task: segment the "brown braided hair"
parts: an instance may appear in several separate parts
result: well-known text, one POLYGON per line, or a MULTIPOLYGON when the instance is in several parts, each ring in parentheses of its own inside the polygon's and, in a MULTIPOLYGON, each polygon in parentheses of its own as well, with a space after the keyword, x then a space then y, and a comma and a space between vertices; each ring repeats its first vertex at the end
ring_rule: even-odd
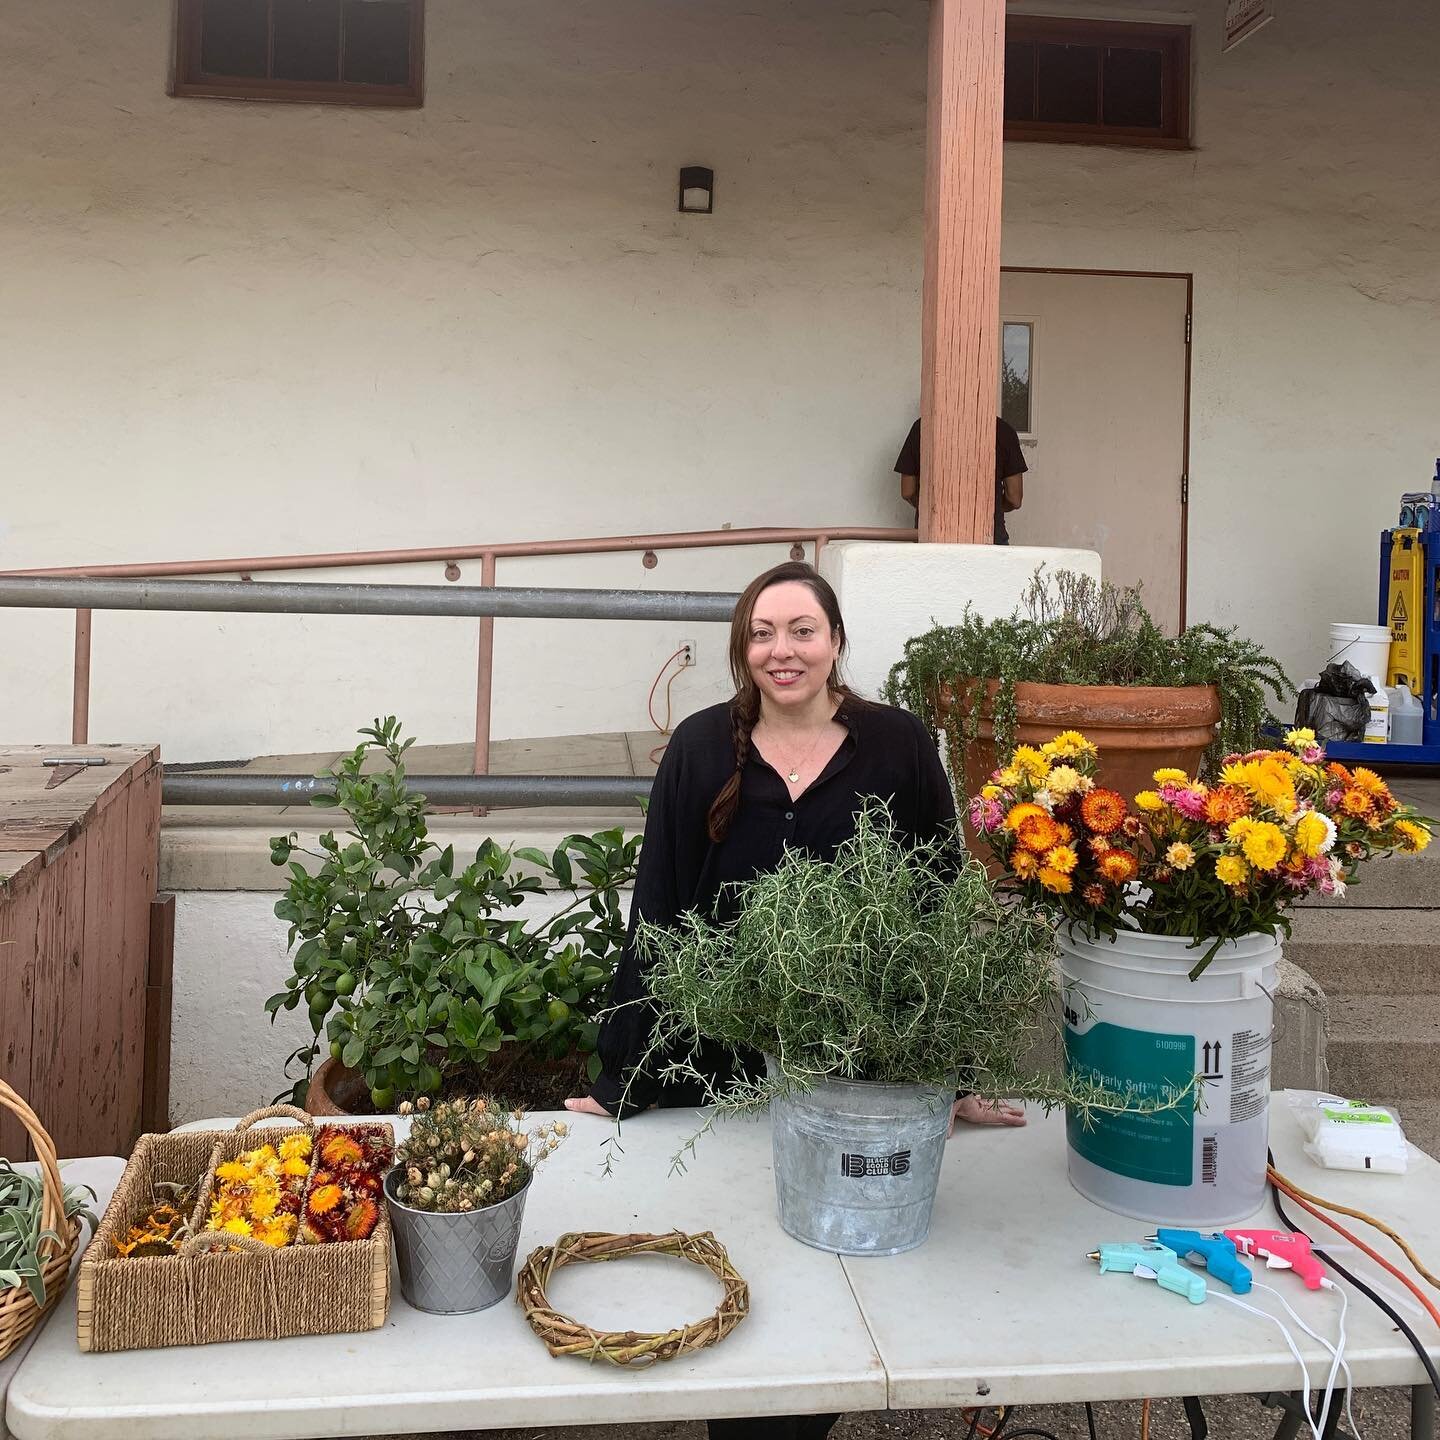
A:
POLYGON ((741 594, 733 614, 729 646, 729 666, 737 692, 730 703, 735 770, 715 797, 708 813, 708 835, 716 844, 727 834, 738 809, 742 777, 750 756, 751 734, 761 715, 761 693, 751 674, 748 661, 751 621, 760 594, 773 585, 792 582, 802 583, 813 593, 841 647, 827 682, 830 695, 851 700, 858 699, 843 681, 840 668, 848 645, 838 600, 832 587, 811 565, 802 561, 787 561, 757 576, 741 594))

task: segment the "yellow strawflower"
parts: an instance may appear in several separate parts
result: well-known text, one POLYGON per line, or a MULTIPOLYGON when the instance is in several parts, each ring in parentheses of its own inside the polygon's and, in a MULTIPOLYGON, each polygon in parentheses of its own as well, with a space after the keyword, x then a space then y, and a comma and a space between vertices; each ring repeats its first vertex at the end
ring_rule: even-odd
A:
POLYGON ((1249 868, 1241 857, 1233 855, 1222 855, 1216 860, 1216 877, 1224 884, 1233 889, 1241 888, 1249 877, 1249 868))
POLYGON ((1402 819, 1395 822, 1394 828, 1401 841, 1401 848, 1408 853, 1419 853, 1425 850, 1433 838, 1429 830, 1423 826, 1412 821, 1402 819))
POLYGON ((1082 734, 1074 730, 1062 732, 1041 747, 1043 755, 1054 758, 1071 759, 1082 757, 1093 757, 1098 755, 1098 748, 1082 734))
POLYGON ((995 772, 994 781, 1000 786, 1007 789, 1012 789, 1019 784, 1022 777, 1020 771, 1011 764, 995 772))
POLYGON ((1153 779, 1156 785, 1184 785, 1188 783, 1189 777, 1183 769, 1170 767, 1156 770, 1153 775, 1153 779))
POLYGON ((1077 852, 1070 845, 1062 844, 1051 848, 1044 856, 1044 866, 1049 869, 1067 875, 1073 872, 1078 862, 1077 852))
POLYGON ((1061 894, 1069 893, 1072 888, 1072 881, 1070 875, 1048 867, 1042 867, 1039 872, 1039 881, 1045 889, 1054 893, 1061 894))
POLYGON ((1316 745, 1317 739, 1315 731, 1310 728, 1296 728, 1288 731, 1285 736, 1285 744, 1295 750, 1302 750, 1316 745))
POLYGON ((1046 779, 1051 769, 1049 760, 1036 748, 1029 746, 1019 746, 1011 757, 1010 766, 1032 781, 1038 784, 1046 779))
POLYGON ((1152 814, 1164 809, 1164 802, 1156 791, 1147 790, 1138 793, 1134 798, 1134 804, 1138 810, 1152 814))
POLYGON ((1297 851, 1305 858, 1313 858, 1319 855, 1333 835, 1334 829, 1333 825, 1329 825, 1323 817, 1314 811, 1307 811, 1296 823, 1294 838, 1297 851))
POLYGON ((1277 826, 1268 822, 1254 823, 1243 838, 1242 847, 1246 859, 1258 870, 1267 872, 1276 869, 1285 858, 1288 847, 1284 832, 1277 826))
POLYGON ((1226 835, 1229 840, 1243 843, 1244 839, 1256 826, 1259 822, 1247 816, 1243 816, 1229 824, 1226 828, 1226 835))
POLYGON ((225 1221, 219 1228, 222 1232, 236 1234, 249 1237, 253 1233, 251 1224, 245 1219, 237 1217, 225 1221))
POLYGON ((1022 879, 1032 879, 1037 875, 1040 869, 1040 858, 1032 852, 1024 849, 1017 849, 1010 863, 1017 876, 1022 879))
POLYGON ((1002 796, 1003 792, 1002 788, 996 784, 991 783, 982 786, 980 793, 983 798, 990 800, 998 799, 1002 796))
POLYGON ((1168 847, 1165 853, 1166 862, 1173 868, 1179 871, 1188 870, 1194 866, 1196 859, 1195 851, 1189 844, 1182 842, 1175 842, 1168 847))
POLYGON ((279 1149, 280 1159, 285 1160, 295 1158, 309 1159, 312 1147, 312 1141, 308 1134, 301 1133, 287 1137, 281 1143, 279 1149))
POLYGON ((1084 778, 1073 766, 1061 764, 1054 767, 1049 773, 1047 787, 1052 796, 1063 799, 1077 792, 1082 786, 1084 778))

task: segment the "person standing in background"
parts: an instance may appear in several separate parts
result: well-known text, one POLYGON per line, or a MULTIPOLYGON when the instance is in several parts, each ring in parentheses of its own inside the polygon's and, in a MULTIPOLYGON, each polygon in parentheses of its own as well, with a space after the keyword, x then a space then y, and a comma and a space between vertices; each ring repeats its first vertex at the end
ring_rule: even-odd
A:
MULTIPOLYGON (((1023 501, 1023 475, 1028 469, 1017 432, 1007 421, 997 417, 996 428, 995 508, 993 544, 1009 544, 1009 539, 1004 514, 1021 508, 1023 501)), ((900 476, 900 495, 918 510, 920 488, 921 422, 917 418, 896 461, 895 470, 900 476)))

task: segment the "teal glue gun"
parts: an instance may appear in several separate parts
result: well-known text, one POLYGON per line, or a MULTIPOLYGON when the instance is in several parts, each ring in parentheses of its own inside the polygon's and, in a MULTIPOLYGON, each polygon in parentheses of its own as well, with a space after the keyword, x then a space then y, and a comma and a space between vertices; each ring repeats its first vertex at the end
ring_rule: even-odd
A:
POLYGON ((1155 1280, 1160 1287, 1185 1297, 1193 1304, 1202 1304, 1207 1293, 1204 1277, 1182 1265, 1175 1251, 1161 1244, 1109 1244, 1089 1253, 1089 1258, 1098 1262, 1101 1272, 1127 1273, 1142 1278, 1155 1280))
POLYGON ((1245 1294, 1251 1290, 1253 1276, 1249 1269, 1237 1258, 1237 1246, 1224 1235, 1216 1233, 1206 1235, 1196 1230, 1180 1229, 1161 1229, 1154 1235, 1146 1238, 1172 1249, 1179 1257, 1201 1256, 1210 1275, 1227 1286, 1236 1294, 1245 1294))

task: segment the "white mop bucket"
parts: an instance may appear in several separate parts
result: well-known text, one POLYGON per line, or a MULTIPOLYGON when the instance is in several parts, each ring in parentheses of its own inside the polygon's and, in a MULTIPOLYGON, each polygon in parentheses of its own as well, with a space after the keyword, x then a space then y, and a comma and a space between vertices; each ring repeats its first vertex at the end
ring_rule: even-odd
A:
POLYGON ((1381 686, 1387 684, 1392 633, 1388 625, 1372 625, 1335 622, 1330 627, 1329 663, 1350 663, 1363 676, 1376 677, 1381 686))
POLYGON ((1175 1094, 1201 1075, 1202 1108, 1196 1112, 1188 1097, 1178 1108, 1153 1115, 1096 1115, 1088 1128, 1072 1111, 1067 1114, 1068 1172, 1073 1187, 1087 1198, 1117 1213, 1169 1225, 1212 1228, 1250 1217, 1260 1208, 1265 1195, 1273 1004, 1281 946, 1274 934, 1256 934, 1223 944, 1204 973, 1193 983, 1187 973, 1205 953, 1182 938, 1122 932, 1114 939, 1086 940, 1061 931, 1059 948, 1068 1072, 1076 1076, 1153 1099, 1175 1094))

